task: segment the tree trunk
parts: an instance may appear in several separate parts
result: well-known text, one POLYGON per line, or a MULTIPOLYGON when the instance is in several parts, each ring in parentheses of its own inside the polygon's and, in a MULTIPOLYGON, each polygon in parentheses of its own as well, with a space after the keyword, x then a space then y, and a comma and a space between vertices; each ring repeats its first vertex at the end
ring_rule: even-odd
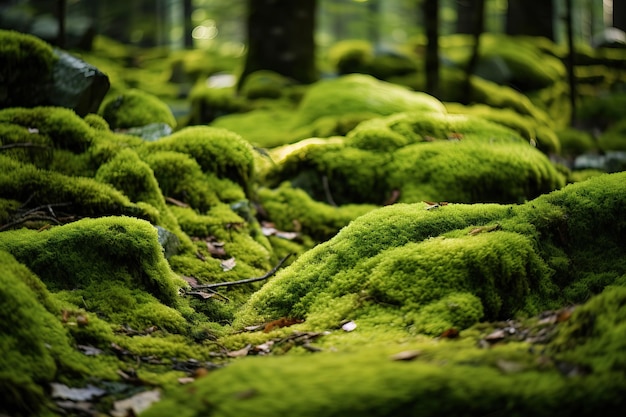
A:
POLYGON ((66 46, 66 16, 67 0, 57 0, 57 6, 58 30, 56 43, 59 48, 64 49, 66 46))
POLYGON ((553 25, 554 11, 553 0, 538 1, 518 0, 509 0, 506 21, 506 33, 510 35, 518 35, 541 36, 554 41, 554 29, 553 25))
POLYGON ((456 3, 457 18, 456 23, 456 32, 460 34, 473 34, 473 19, 472 21, 473 12, 476 6, 476 0, 458 0, 454 3, 456 3))
POLYGON ((193 41, 192 32, 193 30, 191 17, 193 10, 192 0, 183 0, 183 28, 184 32, 183 36, 184 48, 189 49, 193 48, 193 41))
POLYGON ((479 59, 480 41, 480 37, 484 30, 485 0, 473 0, 473 9, 471 14, 472 32, 474 40, 472 52, 470 59, 466 68, 466 77, 464 87, 463 100, 467 105, 470 101, 471 93, 471 78, 474 72, 479 59))
POLYGON ((426 92, 436 97, 438 96, 439 82, 439 45, 438 41, 439 35, 439 8, 437 0, 424 0, 422 9, 427 41, 425 62, 426 84, 426 92))
POLYGON ((575 61, 575 55, 573 31, 572 0, 566 0, 566 24, 568 48, 568 54, 566 64, 568 76, 569 88, 570 90, 569 95, 571 107, 572 117, 570 121, 573 124, 575 120, 577 91, 574 71, 575 61))
POLYGON ((626 31, 626 0, 613 0, 613 27, 626 31))
POLYGON ((249 74, 258 70, 271 70, 302 83, 310 83, 317 80, 317 74, 315 64, 315 46, 314 39, 316 0, 248 0, 248 12, 247 27, 248 49, 244 70, 239 81, 240 86, 249 74))

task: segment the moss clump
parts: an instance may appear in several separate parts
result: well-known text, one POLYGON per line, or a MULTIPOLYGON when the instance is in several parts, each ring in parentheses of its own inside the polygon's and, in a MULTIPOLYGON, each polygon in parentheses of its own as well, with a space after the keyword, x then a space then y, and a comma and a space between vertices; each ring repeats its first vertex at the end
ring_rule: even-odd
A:
POLYGON ((486 320, 501 319, 523 314, 531 314, 569 302, 580 302, 615 281, 626 272, 626 263, 622 262, 625 243, 621 234, 626 226, 621 218, 624 205, 623 174, 613 174, 592 179, 540 197, 521 206, 487 205, 451 205, 428 209, 424 204, 396 205, 373 211, 358 218, 329 241, 309 251, 252 296, 239 317, 237 325, 261 322, 279 317, 301 317, 313 328, 333 328, 343 320, 362 319, 371 321, 381 317, 409 330, 436 334, 447 326, 467 326, 480 317, 480 309, 475 300, 463 293, 478 297, 486 320), (455 304, 466 307, 455 310, 455 304))
POLYGON ((191 108, 188 125, 199 125, 209 123, 223 116, 235 113, 240 113, 249 110, 249 106, 245 99, 237 95, 234 87, 224 88, 212 88, 203 83, 195 85, 190 94, 191 108))
POLYGON ((611 125, 606 131, 602 133, 598 139, 598 146, 604 151, 626 151, 626 121, 622 120, 611 125))
POLYGON ((249 100, 262 99, 277 99, 284 95, 286 89, 293 84, 289 79, 275 72, 266 70, 261 70, 252 73, 247 76, 240 90, 240 93, 249 100))
POLYGON ((473 116, 430 113, 400 113, 380 119, 374 119, 361 123, 344 138, 324 141, 309 140, 272 151, 276 164, 268 169, 267 178, 272 186, 288 180, 295 186, 303 189, 316 200, 340 204, 359 203, 382 204, 388 201, 416 202, 421 200, 459 202, 518 202, 558 188, 564 184, 564 179, 545 156, 514 131, 504 126, 473 116))
POLYGON ((345 40, 334 44, 330 49, 328 53, 328 59, 333 69, 335 69, 339 75, 343 75, 353 73, 368 73, 374 57, 374 52, 371 43, 361 40, 345 40))
POLYGON ((593 136, 589 133, 578 129, 568 128, 556 132, 562 146, 561 153, 562 155, 571 157, 594 151, 597 149, 597 145, 594 140, 593 136))
POLYGON ((369 112, 381 115, 389 115, 395 113, 407 111, 445 113, 445 108, 437 99, 424 93, 414 92, 397 85, 377 80, 370 76, 359 74, 351 74, 331 80, 324 80, 312 85, 303 98, 298 110, 295 122, 296 127, 307 125, 324 116, 336 116, 357 113, 369 112))
POLYGON ((40 105, 45 105, 46 95, 52 81, 52 69, 58 58, 54 53, 50 45, 34 36, 13 31, 0 30, 0 81, 0 108, 15 107, 30 107, 40 105))
POLYGON ((173 129, 177 124, 174 116, 168 106, 157 97, 149 93, 136 89, 130 89, 114 97, 110 97, 103 102, 98 113, 105 119, 112 129, 125 129, 135 127, 139 127, 155 123, 165 123, 173 129))
POLYGON ((238 135, 224 129, 210 127, 197 126, 186 128, 158 141, 147 144, 147 150, 151 152, 156 151, 172 151, 184 153, 193 157, 205 173, 212 173, 221 178, 227 178, 233 181, 247 191, 250 187, 254 172, 254 159, 252 146, 238 135))

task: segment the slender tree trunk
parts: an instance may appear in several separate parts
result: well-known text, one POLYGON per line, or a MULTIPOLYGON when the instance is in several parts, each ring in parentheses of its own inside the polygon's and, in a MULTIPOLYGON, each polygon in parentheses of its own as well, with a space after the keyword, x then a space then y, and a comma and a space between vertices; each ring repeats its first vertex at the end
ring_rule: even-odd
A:
POLYGON ((509 0, 508 5, 506 23, 506 33, 510 35, 519 35, 542 36, 554 41, 554 29, 553 25, 554 11, 553 0, 532 1, 526 0, 509 0))
POLYGON ((480 49, 480 39, 484 29, 485 4, 485 0, 473 0, 474 5, 471 16, 472 24, 472 34, 474 39, 472 53, 466 69, 466 77, 464 85, 464 91, 462 99, 469 104, 472 90, 471 85, 471 78, 478 62, 480 49))
POLYGON ((456 3, 457 18, 456 23, 456 32, 460 34, 473 34, 473 26, 472 22, 473 10, 475 7, 475 0, 458 0, 454 3, 456 3))
POLYGON ((66 16, 67 0, 57 0, 57 8, 58 28, 57 39, 56 43, 59 48, 64 49, 66 46, 66 16))
POLYGON ((425 60, 426 86, 426 92, 436 97, 439 91, 439 45, 438 41, 439 35, 439 6, 437 0, 424 0, 422 9, 427 41, 426 55, 425 60))
POLYGON ((248 52, 246 57, 244 70, 240 78, 239 86, 250 73, 259 70, 271 70, 302 83, 310 83, 317 80, 317 73, 315 63, 315 46, 314 37, 316 6, 316 0, 248 0, 248 18, 247 22, 248 36, 248 52))
POLYGON ((573 32, 572 0, 566 0, 566 26, 567 34, 568 52, 566 64, 567 68, 569 87, 569 95, 571 107, 572 117, 570 121, 572 125, 575 121, 576 107, 577 89, 574 71, 575 61, 575 50, 573 32))
POLYGON ((613 0, 613 26, 626 32, 626 0, 613 0))
POLYGON ((192 32, 193 30, 191 16, 193 11, 193 7, 192 0, 183 0, 183 28, 184 32, 183 37, 184 46, 187 50, 193 48, 193 41, 192 32))

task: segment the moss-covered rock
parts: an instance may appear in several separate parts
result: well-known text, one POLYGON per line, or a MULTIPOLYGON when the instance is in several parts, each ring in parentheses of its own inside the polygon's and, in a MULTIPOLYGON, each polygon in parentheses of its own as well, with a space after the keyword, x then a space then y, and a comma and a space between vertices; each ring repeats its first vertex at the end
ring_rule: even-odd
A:
POLYGON ((614 282, 626 272, 626 263, 622 262, 625 243, 621 234, 626 226, 622 218, 624 207, 624 174, 612 174, 595 178, 540 197, 521 206, 489 205, 444 205, 434 208, 424 204, 396 205, 380 209, 359 217, 329 241, 308 252, 254 295, 239 316, 238 326, 261 322, 280 317, 296 317, 306 319, 305 326, 313 329, 332 328, 345 320, 362 320, 379 325, 385 323, 420 333, 437 334, 450 327, 465 327, 482 317, 487 320, 502 319, 521 314, 532 314, 566 303, 580 302, 614 282), (461 294, 469 294, 478 298, 467 297, 461 294))
POLYGON ((328 59, 331 66, 339 75, 343 75, 353 73, 368 73, 371 65, 374 59, 374 50, 372 45, 369 41, 353 39, 354 40, 346 40, 335 43, 329 50, 328 55, 328 59))
POLYGON ((295 126, 301 126, 309 124, 325 116, 336 116, 357 113, 369 112, 381 115, 388 115, 404 111, 445 113, 445 108, 438 100, 431 96, 420 92, 414 92, 393 84, 377 80, 370 76, 359 74, 351 74, 331 80, 324 80, 317 83, 310 88, 305 95, 298 109, 295 126))
POLYGON ((46 100, 52 79, 52 68, 58 59, 49 44, 34 36, 13 31, 0 30, 0 81, 0 108, 17 107, 29 107, 48 104, 46 100))
POLYGON ((458 202, 518 202, 558 188, 564 184, 563 177, 543 154, 528 144, 528 140, 506 127, 474 116, 433 113, 401 113, 387 117, 366 121, 348 133, 347 137, 323 141, 308 140, 274 150, 272 155, 276 164, 268 168, 267 177, 273 186, 288 179, 294 186, 304 189, 316 200, 340 204, 355 203, 383 204, 395 196, 392 201, 413 202, 424 200, 458 202))
POLYGON ((125 129, 144 126, 155 123, 163 123, 174 129, 177 123, 169 107, 157 97, 147 92, 136 89, 130 89, 116 96, 107 98, 102 104, 100 108, 99 113, 108 123, 112 129, 125 129))

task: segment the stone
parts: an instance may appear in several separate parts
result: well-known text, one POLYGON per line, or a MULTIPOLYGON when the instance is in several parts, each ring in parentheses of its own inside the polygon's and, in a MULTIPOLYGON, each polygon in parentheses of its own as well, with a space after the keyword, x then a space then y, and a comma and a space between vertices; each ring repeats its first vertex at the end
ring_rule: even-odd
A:
POLYGON ((59 57, 53 68, 53 81, 50 91, 49 104, 73 109, 78 115, 83 116, 89 113, 96 113, 104 97, 109 90, 110 84, 108 77, 95 67, 59 49, 55 49, 54 52, 59 57))

